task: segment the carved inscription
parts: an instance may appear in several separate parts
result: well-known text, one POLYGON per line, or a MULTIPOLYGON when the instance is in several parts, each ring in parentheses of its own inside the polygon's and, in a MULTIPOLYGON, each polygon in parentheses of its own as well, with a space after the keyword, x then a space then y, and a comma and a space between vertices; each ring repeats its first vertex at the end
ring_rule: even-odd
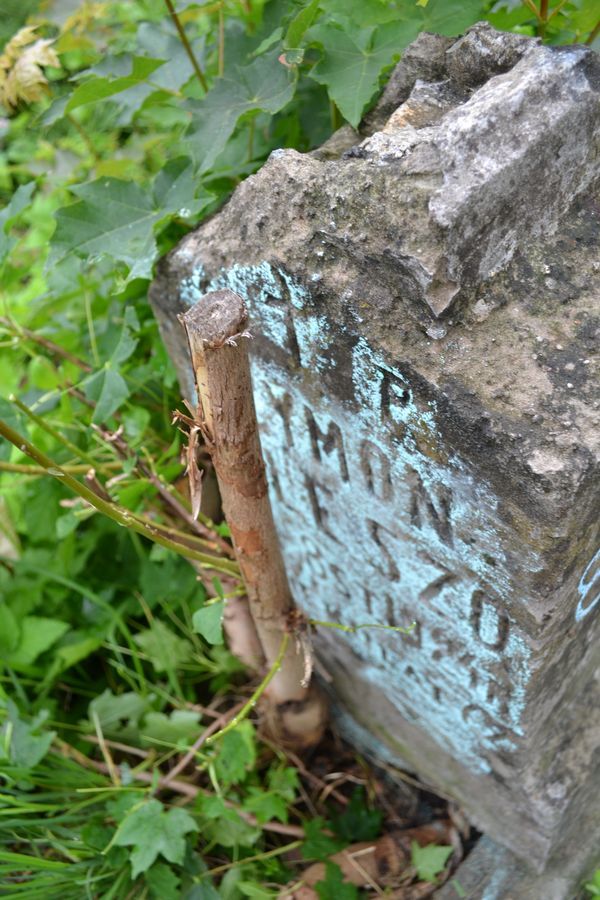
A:
POLYGON ((575 614, 576 621, 580 621, 592 611, 600 602, 600 551, 599 549, 582 574, 578 587, 580 599, 575 614))
MULTIPOLYGON (((262 440, 268 461, 276 521, 296 598, 312 617, 355 627, 368 622, 390 626, 338 636, 349 642, 361 666, 360 677, 376 682, 406 719, 423 727, 466 764, 489 772, 489 754, 514 751, 518 746, 526 685, 529 678, 529 647, 524 635, 509 617, 502 595, 507 583, 497 534, 489 524, 495 498, 441 447, 433 402, 416 398, 416 390, 405 373, 390 365, 361 338, 349 337, 321 316, 307 291, 286 275, 263 265, 227 272, 213 288, 227 285, 249 297, 252 315, 263 335, 282 352, 254 360, 253 375, 262 440), (332 397, 330 384, 344 383, 343 401, 332 397), (392 629, 416 623, 409 636, 392 629)), ((596 569, 591 568, 582 586, 582 617, 596 604, 596 569)))

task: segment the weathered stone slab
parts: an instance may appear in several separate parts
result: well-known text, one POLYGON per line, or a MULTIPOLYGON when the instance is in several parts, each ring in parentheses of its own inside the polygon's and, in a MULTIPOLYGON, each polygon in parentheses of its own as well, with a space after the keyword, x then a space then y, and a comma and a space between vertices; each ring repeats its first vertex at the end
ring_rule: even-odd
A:
POLYGON ((187 395, 193 391, 185 344, 176 314, 208 291, 227 287, 241 294, 250 306, 254 337, 253 378, 276 519, 296 599, 313 618, 350 624, 417 625, 408 638, 389 631, 364 629, 351 636, 321 628, 318 645, 348 727, 370 753, 407 764, 462 803, 478 827, 539 869, 575 835, 578 817, 594 803, 599 782, 600 554, 598 547, 600 399, 593 378, 600 321, 597 251, 599 134, 598 61, 584 48, 551 49, 479 26, 457 42, 423 35, 408 51, 360 136, 348 129, 313 156, 277 150, 259 173, 240 185, 227 207, 178 246, 163 263, 150 296, 187 395))

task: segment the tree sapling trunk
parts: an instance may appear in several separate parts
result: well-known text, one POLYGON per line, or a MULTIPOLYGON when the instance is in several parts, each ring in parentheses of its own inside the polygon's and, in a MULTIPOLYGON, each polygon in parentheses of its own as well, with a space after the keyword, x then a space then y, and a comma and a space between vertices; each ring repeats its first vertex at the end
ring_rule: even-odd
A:
MULTIPOLYGON (((199 398, 198 419, 214 464, 221 493, 224 511, 245 583, 252 617, 267 667, 271 668, 276 662, 286 631, 294 630, 294 623, 302 620, 296 613, 274 524, 257 424, 246 341, 248 317, 242 297, 225 289, 208 294, 181 317, 188 338, 199 398)), ((269 730, 279 739, 296 747, 311 746, 319 740, 326 722, 326 705, 322 694, 314 683, 306 683, 306 660, 299 641, 291 640, 279 670, 265 692, 265 711, 269 730)))

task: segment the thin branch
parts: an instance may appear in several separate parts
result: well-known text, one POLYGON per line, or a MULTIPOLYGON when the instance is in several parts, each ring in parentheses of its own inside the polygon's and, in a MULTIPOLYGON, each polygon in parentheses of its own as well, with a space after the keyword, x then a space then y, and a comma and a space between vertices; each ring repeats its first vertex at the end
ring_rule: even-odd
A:
POLYGON ((205 742, 210 745, 235 728, 242 721, 246 718, 255 706, 279 670, 283 662, 290 638, 288 633, 284 632, 279 652, 269 671, 263 680, 256 689, 237 715, 233 717, 225 727, 209 737, 205 742))
POLYGON ((231 558, 235 557, 233 549, 225 540, 194 518, 177 498, 172 495, 168 488, 150 466, 143 462, 137 454, 131 449, 123 438, 119 431, 112 433, 93 424, 94 431, 123 459, 133 459, 136 467, 140 472, 157 490, 163 499, 179 517, 201 536, 207 539, 217 546, 224 553, 231 558))
POLYGON ((207 727, 184 755, 165 777, 162 782, 163 787, 168 786, 186 767, 189 763, 193 761, 199 748, 206 742, 208 738, 216 732, 230 719, 236 716, 244 704, 241 702, 232 707, 227 713, 222 714, 207 727))
MULTIPOLYGON (((35 476, 46 475, 47 471, 44 467, 27 464, 23 464, 0 461, 0 471, 35 476)), ((62 465, 63 471, 73 474, 85 474, 91 469, 89 464, 62 465)), ((120 463, 113 461, 111 462, 95 464, 94 468, 98 471, 108 470, 113 471, 120 468, 120 463)))
POLYGON ((236 576, 239 574, 235 562, 193 550, 180 543, 167 538, 155 527, 141 522, 128 510, 106 501, 73 477, 4 422, 0 419, 0 434, 38 464, 47 470, 49 474, 61 479, 69 488, 96 509, 120 525, 125 527, 178 554, 197 561, 206 567, 236 576))
POLYGON ((100 722, 96 711, 92 711, 92 718, 99 746, 112 782, 116 786, 120 786, 121 783, 118 772, 104 738, 100 722))
POLYGON ((12 394, 9 398, 31 421, 51 436, 77 457, 85 461, 92 467, 96 466, 96 461, 86 452, 82 450, 49 424, 46 420, 36 414, 25 404, 12 394))
MULTIPOLYGON (((253 827, 258 827, 266 831, 294 837, 304 840, 305 834, 303 827, 284 823, 274 822, 259 823, 255 815, 245 811, 231 801, 225 800, 224 803, 227 808, 234 809, 241 818, 253 827)), ((106 775, 110 774, 107 764, 89 758, 61 739, 55 739, 55 743, 63 755, 70 756, 84 767, 106 775)), ((199 794, 209 795, 209 791, 184 781, 176 780, 168 783, 165 788, 194 800, 199 794)), ((156 780, 155 773, 133 770, 129 773, 133 779, 144 784, 155 785, 158 790, 162 790, 165 786, 163 777, 156 780)), ((84 792, 85 788, 79 791, 84 792)))
POLYGON ((600 32, 600 19, 588 37, 585 42, 586 45, 591 45, 593 43, 600 32))
POLYGON ((92 372, 92 367, 74 354, 50 340, 25 327, 16 324, 6 317, 0 317, 0 324, 16 337, 23 337, 45 348, 52 354, 63 358, 73 363, 84 371, 90 373, 92 372))
POLYGON ((172 0, 165 0, 169 13, 178 33, 191 64, 205 92, 208 92, 208 85, 204 74, 196 58, 190 43, 183 27, 173 5, 172 0))

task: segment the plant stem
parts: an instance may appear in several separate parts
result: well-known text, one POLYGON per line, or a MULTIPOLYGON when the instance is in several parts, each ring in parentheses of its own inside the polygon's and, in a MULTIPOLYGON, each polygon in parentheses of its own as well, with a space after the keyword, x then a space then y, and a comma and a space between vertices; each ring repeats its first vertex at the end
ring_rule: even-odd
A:
POLYGON ((540 0, 540 14, 539 19, 538 34, 540 38, 544 39, 547 25, 548 21, 548 12, 549 0, 540 0))
POLYGON ((600 19, 593 29, 588 37, 585 42, 586 45, 590 45, 593 43, 600 32, 600 19))
POLYGON ((72 452, 77 457, 83 460, 94 468, 97 462, 87 453, 78 447, 39 416, 35 414, 32 410, 15 396, 11 395, 8 399, 13 403, 33 422, 53 437, 66 448, 72 452))
POLYGON ((183 45, 192 66, 205 92, 208 92, 208 85, 204 74, 196 58, 190 43, 183 27, 173 5, 172 0, 165 0, 165 2, 183 45))
POLYGON ((223 77, 224 73, 225 56, 224 52, 225 48, 224 12, 223 7, 223 2, 219 7, 219 18, 218 33, 219 37, 218 44, 218 73, 219 77, 223 77))
POLYGON ((297 840, 283 846, 258 854, 228 863, 208 870, 205 874, 207 876, 214 876, 230 869, 238 865, 245 865, 252 862, 256 862, 275 857, 284 853, 289 852, 303 845, 303 840, 297 840))
POLYGON ((255 118, 252 118, 249 123, 248 148, 248 153, 247 162, 251 162, 253 158, 254 154, 254 146, 255 124, 255 118))
POLYGON ((399 626, 392 626, 379 623, 364 623, 357 625, 346 625, 339 623, 310 619, 309 624, 313 626, 319 626, 333 628, 348 633, 355 633, 362 629, 380 629, 392 631, 407 635, 411 634, 415 627, 414 623, 410 626, 405 627, 399 626))
POLYGON ((51 474, 59 478, 75 493, 81 497, 97 510, 121 526, 129 528, 154 542, 187 558, 195 560, 206 567, 235 576, 239 573, 234 562, 194 550, 164 536, 156 526, 150 526, 140 521, 128 510, 106 501, 58 466, 54 461, 39 450, 6 423, 0 419, 0 434, 51 474))
POLYGON ((84 291, 84 300, 86 319, 87 323, 91 349, 95 367, 100 368, 100 359, 98 351, 94 326, 91 305, 90 293, 86 288, 84 291))
POLYGON ((52 354, 63 358, 73 363, 84 371, 91 373, 93 368, 71 352, 56 344, 52 341, 23 326, 18 325, 6 317, 0 317, 0 325, 4 327, 12 334, 16 337, 25 338, 45 348, 52 354))
POLYGON ((289 642, 290 636, 286 631, 283 636, 279 652, 268 673, 239 712, 230 720, 226 726, 208 737, 204 743, 208 745, 212 744, 239 725, 251 712, 281 667, 284 659, 289 642))
MULTIPOLYGON (((44 467, 27 464, 23 464, 0 461, 0 472, 7 472, 35 476, 45 475, 47 471, 44 467)), ((73 474, 86 474, 89 470, 91 465, 85 464, 62 465, 63 471, 73 474)), ((117 470, 121 467, 118 462, 97 463, 94 467, 96 471, 111 470, 117 470)))

